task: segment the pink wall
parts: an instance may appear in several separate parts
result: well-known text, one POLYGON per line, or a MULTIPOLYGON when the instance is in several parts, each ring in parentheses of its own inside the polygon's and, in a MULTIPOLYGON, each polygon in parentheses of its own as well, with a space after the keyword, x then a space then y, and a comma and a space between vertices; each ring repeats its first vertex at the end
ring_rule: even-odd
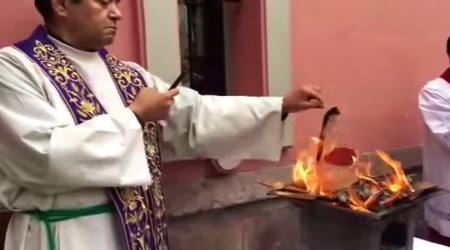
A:
POLYGON ((267 93, 266 47, 265 30, 265 5, 263 0, 245 0, 237 3, 230 3, 226 4, 226 20, 228 20, 227 40, 229 61, 228 65, 230 74, 229 91, 234 95, 242 95, 261 96, 267 93))
MULTIPOLYGON (((398 0, 360 1, 356 0, 340 1, 322 1, 292 0, 292 57, 293 79, 296 86, 302 83, 319 84, 322 88, 327 105, 337 105, 344 113, 340 122, 342 142, 361 150, 385 149, 417 145, 421 143, 421 122, 417 107, 417 95, 420 88, 426 81, 439 75, 447 66, 447 59, 445 51, 445 42, 449 32, 450 15, 448 13, 450 2, 446 0, 422 1, 398 0)), ((297 147, 304 145, 307 137, 317 134, 322 112, 310 112, 297 117, 295 141, 297 147)))
POLYGON ((117 39, 111 47, 111 51, 116 55, 123 60, 129 60, 137 62, 142 65, 146 65, 145 37, 143 11, 142 1, 132 0, 134 1, 121 1, 120 5, 124 18, 119 25, 119 31, 117 39))
MULTIPOLYGON (((132 60, 141 63, 145 63, 145 52, 143 31, 142 15, 142 7, 140 1, 121 1, 121 8, 124 18, 120 23, 118 36, 114 44, 110 50, 119 57, 125 60, 132 60)), ((29 35, 36 25, 42 22, 39 15, 34 8, 33 1, 29 0, 16 0, 14 1, 7 1, 3 4, 3 8, 11 11, 4 11, 0 17, 0 42, 0 47, 8 45, 25 38, 29 35)))
POLYGON ((2 4, 5 10, 10 10, 8 11, 4 11, 0 17, 0 23, 3 25, 0 25, 0 47, 3 47, 25 38, 31 33, 33 29, 40 21, 40 17, 34 9, 33 1, 27 0, 16 0, 14 1, 6 1, 2 4))

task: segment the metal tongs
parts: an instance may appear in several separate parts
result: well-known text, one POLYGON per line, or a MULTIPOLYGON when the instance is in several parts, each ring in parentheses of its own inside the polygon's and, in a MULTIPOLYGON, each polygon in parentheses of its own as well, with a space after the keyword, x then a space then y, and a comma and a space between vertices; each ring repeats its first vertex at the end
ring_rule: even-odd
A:
POLYGON ((319 142, 316 156, 316 160, 318 163, 321 159, 323 153, 324 141, 326 133, 327 127, 329 125, 329 121, 333 119, 330 118, 333 118, 340 114, 340 112, 338 108, 336 107, 332 107, 326 112, 323 118, 322 124, 319 136, 320 142, 319 142))

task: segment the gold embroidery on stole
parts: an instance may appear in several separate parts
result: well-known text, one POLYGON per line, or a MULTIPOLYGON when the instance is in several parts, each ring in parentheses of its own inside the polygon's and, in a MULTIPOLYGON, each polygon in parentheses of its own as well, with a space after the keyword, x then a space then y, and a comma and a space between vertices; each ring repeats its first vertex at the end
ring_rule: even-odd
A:
MULTIPOLYGON (((146 155, 148 163, 153 180, 151 187, 144 188, 153 198, 152 208, 147 209, 149 213, 154 213, 154 218, 159 221, 154 221, 151 230, 157 249, 154 250, 167 250, 168 248, 166 240, 167 226, 165 218, 165 204, 161 186, 162 176, 160 165, 161 165, 160 152, 158 136, 158 124, 154 122, 150 122, 145 125, 144 130, 144 138, 146 155)), ((114 78, 118 86, 126 96, 122 96, 127 104, 131 104, 134 100, 136 95, 140 90, 142 88, 146 87, 145 83, 138 77, 139 73, 133 68, 116 59, 113 55, 108 54, 106 57, 106 62, 111 70, 114 78)), ((140 243, 143 239, 143 235, 142 237, 136 237, 136 241, 140 243)), ((146 212, 138 211, 145 216, 149 216, 146 212)), ((129 205, 130 202, 124 202, 124 205, 129 205)), ((127 215, 132 216, 136 215, 127 215)))
MULTIPOLYGON (((160 166, 161 162, 158 135, 158 128, 156 123, 146 123, 144 130, 144 138, 146 154, 150 172, 153 178, 153 182, 151 187, 136 187, 120 188, 118 194, 124 206, 127 210, 125 214, 125 223, 138 230, 132 233, 132 244, 134 250, 168 250, 166 239, 167 225, 165 218, 165 210, 164 197, 161 188, 161 171, 160 166), (145 243, 145 234, 150 232, 158 249, 150 249, 145 243), (146 225, 142 226, 139 222, 146 218, 151 218, 152 213, 158 221, 153 221, 153 225, 146 225), (144 197, 140 195, 139 189, 144 193, 153 197, 152 207, 146 207, 144 200, 151 201, 150 197, 144 197)), ((101 113, 101 109, 99 105, 95 104, 94 97, 73 65, 60 51, 52 45, 44 44, 39 41, 35 41, 35 47, 33 48, 34 56, 38 58, 46 68, 48 73, 55 79, 69 97, 68 102, 76 106, 76 111, 84 120, 88 120, 101 113), (79 86, 75 84, 69 84, 69 81, 78 82, 79 86)), ((146 87, 141 80, 137 71, 121 62, 111 55, 106 55, 106 62, 113 73, 113 78, 120 89, 122 94, 125 94, 124 100, 127 105, 132 103, 135 97, 141 88, 146 87)), ((71 115, 75 118, 74 114, 71 115)))

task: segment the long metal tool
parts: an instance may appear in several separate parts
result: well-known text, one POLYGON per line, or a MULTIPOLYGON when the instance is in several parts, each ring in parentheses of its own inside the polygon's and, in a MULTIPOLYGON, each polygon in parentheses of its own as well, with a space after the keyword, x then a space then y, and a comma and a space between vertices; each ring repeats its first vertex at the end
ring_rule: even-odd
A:
POLYGON ((338 108, 336 107, 332 107, 326 112, 323 118, 322 125, 319 136, 320 142, 319 141, 316 157, 316 161, 320 161, 323 151, 323 144, 325 137, 325 132, 329 122, 332 117, 340 114, 340 112, 338 108))

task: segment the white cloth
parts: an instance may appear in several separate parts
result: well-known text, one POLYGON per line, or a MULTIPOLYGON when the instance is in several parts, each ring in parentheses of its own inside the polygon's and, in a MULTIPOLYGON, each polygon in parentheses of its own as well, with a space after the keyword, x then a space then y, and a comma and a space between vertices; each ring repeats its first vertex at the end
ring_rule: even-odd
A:
MULTIPOLYGON (((440 77, 427 83, 422 89, 419 94, 419 108, 425 124, 425 129, 423 151, 423 165, 424 179, 433 183, 446 190, 450 190, 450 84, 440 77)), ((444 195, 432 199, 426 204, 425 211, 425 217, 429 225, 441 234, 450 238, 450 195, 444 195)))
POLYGON ((413 250, 450 250, 450 248, 446 246, 441 245, 431 242, 418 238, 415 237, 413 241, 413 250))
MULTIPOLYGON (((133 113, 124 107, 106 66, 98 54, 77 50, 52 38, 55 43, 71 60, 108 113, 94 118, 77 126, 57 91, 38 66, 13 46, 0 49, 0 206, 7 210, 20 211, 36 209, 80 208, 108 202, 105 187, 114 186, 145 185, 152 183, 146 162, 141 128, 133 113)), ((162 122, 163 130, 163 160, 171 160, 201 157, 218 158, 253 158, 277 160, 281 152, 282 124, 280 117, 282 99, 278 97, 230 97, 202 96, 190 89, 182 87, 168 118, 162 122)), ((57 248, 67 250, 121 250, 121 236, 116 218, 110 214, 101 214, 54 223, 57 248)), ((46 234, 43 224, 25 214, 17 213, 9 225, 5 250, 47 250, 46 234)), ((167 91, 168 85, 135 64, 129 63, 143 74, 149 86, 161 91, 167 91)))

